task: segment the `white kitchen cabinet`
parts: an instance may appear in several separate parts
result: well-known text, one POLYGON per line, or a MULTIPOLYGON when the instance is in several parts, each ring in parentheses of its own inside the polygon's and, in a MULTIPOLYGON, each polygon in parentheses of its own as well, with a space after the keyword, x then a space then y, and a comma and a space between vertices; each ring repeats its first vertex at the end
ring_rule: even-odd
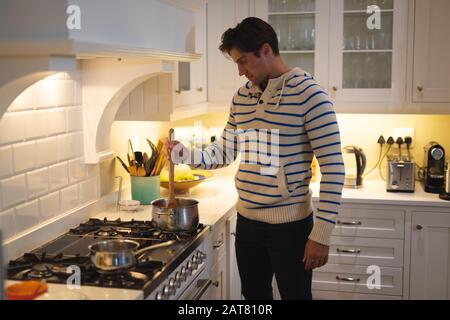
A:
POLYGON ((407 19, 407 0, 372 0, 371 3, 380 6, 380 29, 369 30, 366 23, 373 13, 366 13, 368 1, 348 0, 304 0, 300 1, 266 0, 269 5, 263 16, 275 29, 279 37, 281 53, 285 61, 292 67, 296 66, 312 73, 317 81, 328 91, 339 112, 375 112, 398 111, 405 99, 406 65, 406 43, 407 19))
POLYGON ((208 106, 210 113, 215 110, 227 112, 233 96, 239 87, 246 83, 247 79, 243 76, 239 77, 238 71, 237 67, 231 58, 227 59, 218 48, 221 42, 221 35, 229 28, 233 28, 246 17, 251 16, 257 16, 261 14, 260 0, 233 0, 229 1, 217 0, 209 0, 207 6, 208 32, 207 36, 208 42, 208 106))
POLYGON ((450 212, 412 212, 411 247, 410 295, 410 299, 450 299, 450 212))
POLYGON ((212 232, 210 248, 211 255, 210 256, 210 262, 211 268, 210 274, 212 282, 211 297, 212 300, 223 300, 227 299, 227 258, 226 223, 225 219, 216 223, 213 228, 212 232))
POLYGON ((242 300, 243 298, 241 291, 241 282, 238 269, 236 258, 235 244, 236 228, 237 215, 236 213, 227 219, 227 229, 228 245, 227 247, 228 251, 227 255, 228 267, 228 290, 230 300, 242 300))
POLYGON ((211 270, 211 277, 212 283, 211 288, 211 300, 227 300, 227 260, 225 256, 222 256, 219 260, 211 270))
POLYGON ((416 0, 414 13, 413 60, 413 65, 412 98, 413 102, 430 102, 428 103, 450 102, 450 43, 449 39, 450 29, 450 21, 448 18, 448 12, 450 12, 450 1, 446 0, 416 0))
MULTIPOLYGON (((374 0, 370 2, 350 0, 332 0, 330 4, 331 19, 330 40, 330 55, 329 60, 330 72, 329 89, 333 100, 338 103, 367 102, 378 103, 399 104, 403 102, 405 98, 406 50, 407 12, 407 0, 374 0), (371 16, 376 17, 377 13, 367 13, 367 6, 372 3, 380 8, 379 16, 380 20, 380 28, 369 29, 371 16)), ((364 112, 365 105, 359 105, 353 110, 364 112)))
MULTIPOLYGON (((333 231, 330 240, 329 259, 328 264, 313 271, 313 279, 312 290, 314 299, 401 299, 403 295, 405 244, 405 219, 406 209, 402 207, 371 204, 356 204, 344 203, 340 208, 336 226, 333 231), (366 284, 373 271, 369 266, 376 266, 380 268, 380 288, 372 288, 366 284)), ((313 205, 317 208, 317 202, 313 205)))
POLYGON ((328 60, 329 4, 329 0, 310 0, 294 1, 272 0, 264 0, 266 6, 263 6, 262 1, 257 3, 265 9, 262 15, 272 25, 276 32, 278 37, 280 53, 284 61, 291 67, 299 67, 312 74, 319 82, 323 84, 328 82, 328 67, 326 61, 328 60))
POLYGON ((173 82, 174 98, 174 112, 176 113, 180 107, 205 103, 207 99, 207 68, 206 64, 207 58, 206 35, 207 31, 206 24, 206 3, 203 3, 195 13, 195 24, 188 34, 187 43, 189 51, 194 51, 202 55, 199 60, 190 62, 178 62, 174 64, 173 82))

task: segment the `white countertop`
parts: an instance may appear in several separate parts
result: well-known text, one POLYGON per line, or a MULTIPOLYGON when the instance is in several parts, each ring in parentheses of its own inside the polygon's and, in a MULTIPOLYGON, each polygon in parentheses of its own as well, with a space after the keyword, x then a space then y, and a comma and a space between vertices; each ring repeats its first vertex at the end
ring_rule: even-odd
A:
MULTIPOLYGON (((418 206, 422 206, 445 207, 450 208, 450 201, 445 201, 439 198, 439 195, 425 192, 421 184, 416 181, 415 191, 414 193, 392 192, 386 192, 386 182, 382 180, 365 180, 361 189, 355 189, 343 188, 342 203, 380 204, 403 205, 418 206)), ((310 183, 313 191, 313 200, 317 202, 319 193, 320 186, 319 182, 310 183)))
MULTIPOLYGON (((207 225, 213 225, 219 221, 236 203, 238 196, 234 182, 234 176, 236 168, 224 169, 214 171, 214 176, 191 190, 189 194, 183 195, 177 195, 177 197, 185 197, 195 199, 199 201, 199 214, 200 222, 207 225)), ((381 180, 365 180, 362 188, 358 189, 353 189, 343 188, 342 203, 399 205, 445 207, 450 209, 450 201, 441 200, 438 195, 425 192, 421 184, 416 182, 415 193, 398 193, 386 191, 386 183, 381 180)), ((101 212, 94 216, 96 218, 120 219, 125 220, 135 219, 138 220, 151 220, 151 205, 146 206, 141 206, 137 212, 118 211, 114 208, 101 212)), ((316 182, 312 182, 310 187, 313 192, 313 201, 319 201, 320 177, 316 182)), ((123 199, 130 198, 130 190, 125 190, 123 199)), ((167 191, 161 188, 161 197, 167 197, 167 191)))
MULTIPOLYGON (((139 300, 143 299, 143 291, 138 290, 134 290, 110 288, 83 286, 77 289, 69 289, 65 284, 59 284, 47 283, 48 287, 47 293, 38 297, 39 300, 110 300, 139 300)), ((19 281, 6 280, 5 287, 21 282, 19 281)))
MULTIPOLYGON (((199 201, 199 217, 200 223, 207 225, 213 225, 223 217, 235 204, 238 197, 234 182, 234 174, 223 174, 222 172, 216 171, 214 175, 210 178, 191 190, 189 194, 185 194, 175 195, 178 197, 192 198, 199 201)), ((102 218, 115 219, 120 218, 123 220, 151 220, 152 214, 152 205, 143 205, 135 212, 117 211, 115 207, 97 214, 92 218, 102 218)), ((130 190, 128 189, 123 191, 123 199, 130 199, 130 190)), ((161 188, 161 199, 168 196, 167 190, 161 188)))

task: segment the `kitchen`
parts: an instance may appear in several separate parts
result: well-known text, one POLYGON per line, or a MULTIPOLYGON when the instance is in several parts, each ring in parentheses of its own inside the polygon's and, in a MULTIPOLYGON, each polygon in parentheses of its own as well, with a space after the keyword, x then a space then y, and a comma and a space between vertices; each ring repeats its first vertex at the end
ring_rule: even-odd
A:
MULTIPOLYGON (((123 1, 46 0, 38 4, 22 1, 3 1, 0 5, 0 125, 0 221, 4 265, 33 251, 40 258, 43 252, 34 250, 61 236, 69 238, 88 225, 95 232, 112 227, 133 230, 127 221, 149 221, 152 217, 152 206, 141 204, 135 212, 117 204, 117 199, 131 200, 131 179, 116 157, 126 160, 130 142, 134 150, 152 154, 147 139, 156 144, 167 136, 170 128, 175 128, 175 138, 190 146, 201 147, 219 137, 227 121, 230 102, 236 90, 245 83, 245 77, 239 77, 236 66, 218 50, 221 34, 248 16, 257 16, 269 22, 278 33, 282 58, 289 64, 311 72, 328 93, 335 106, 343 146, 357 146, 364 151, 365 169, 355 159, 355 147, 344 154, 350 187, 344 188, 338 224, 332 234, 329 263, 313 272, 313 299, 449 299, 450 276, 449 257, 450 202, 439 197, 445 187, 444 179, 439 180, 439 193, 425 192, 424 170, 432 150, 450 151, 448 128, 450 121, 450 41, 446 41, 450 26, 445 14, 450 8, 446 0, 256 0, 234 1, 212 0, 164 0, 136 1, 124 8, 123 1), (412 192, 387 192, 388 186, 402 187, 390 178, 404 171, 391 167, 414 163, 412 192), (368 266, 379 266, 381 287, 377 289, 367 287, 368 266), (369 18, 379 14, 380 29, 370 30, 364 26, 369 18), (379 11, 366 11, 369 5, 378 5, 379 11), (404 142, 408 136, 413 141, 407 146, 404 142), (388 143, 379 144, 381 134, 388 143), (407 162, 400 156, 410 153, 407 162), (437 141, 424 152, 424 146, 437 141)), ((234 249, 237 194, 233 179, 240 159, 229 166, 211 171, 213 175, 183 194, 198 201, 199 227, 168 259, 164 247, 154 253, 164 264, 155 280, 129 288, 115 285, 85 285, 71 290, 65 285, 47 281, 47 292, 39 297, 53 299, 242 299, 234 249)), ((316 165, 311 184, 314 204, 318 202, 320 171, 316 165)), ((11 274, 5 274, 6 286, 14 284, 11 274)), ((160 197, 168 197, 167 188, 160 188, 160 197)), ((445 161, 440 161, 439 170, 445 170, 445 161)), ((90 235, 82 233, 82 238, 90 241, 90 235)))

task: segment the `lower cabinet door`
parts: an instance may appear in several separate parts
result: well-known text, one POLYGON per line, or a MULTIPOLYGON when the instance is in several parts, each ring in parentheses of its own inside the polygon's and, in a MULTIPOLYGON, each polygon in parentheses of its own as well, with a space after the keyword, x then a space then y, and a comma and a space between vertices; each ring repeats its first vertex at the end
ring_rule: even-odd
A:
POLYGON ((226 287, 226 271, 227 266, 225 257, 221 258, 211 270, 212 289, 211 290, 211 300, 227 300, 226 287))
POLYGON ((410 291, 410 299, 441 299, 446 300, 450 299, 450 212, 414 212, 412 218, 411 249, 410 291))

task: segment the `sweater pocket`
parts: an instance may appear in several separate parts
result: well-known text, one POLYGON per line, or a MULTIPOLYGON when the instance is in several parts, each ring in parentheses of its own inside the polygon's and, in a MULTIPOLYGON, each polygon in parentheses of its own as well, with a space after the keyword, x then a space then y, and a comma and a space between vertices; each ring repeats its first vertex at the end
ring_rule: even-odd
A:
POLYGON ((240 200, 245 203, 245 207, 250 208, 260 207, 266 205, 270 205, 278 203, 289 197, 289 192, 287 186, 285 173, 282 165, 276 172, 272 171, 265 171, 261 170, 261 167, 255 168, 245 166, 245 169, 241 167, 235 177, 235 183, 240 200))

